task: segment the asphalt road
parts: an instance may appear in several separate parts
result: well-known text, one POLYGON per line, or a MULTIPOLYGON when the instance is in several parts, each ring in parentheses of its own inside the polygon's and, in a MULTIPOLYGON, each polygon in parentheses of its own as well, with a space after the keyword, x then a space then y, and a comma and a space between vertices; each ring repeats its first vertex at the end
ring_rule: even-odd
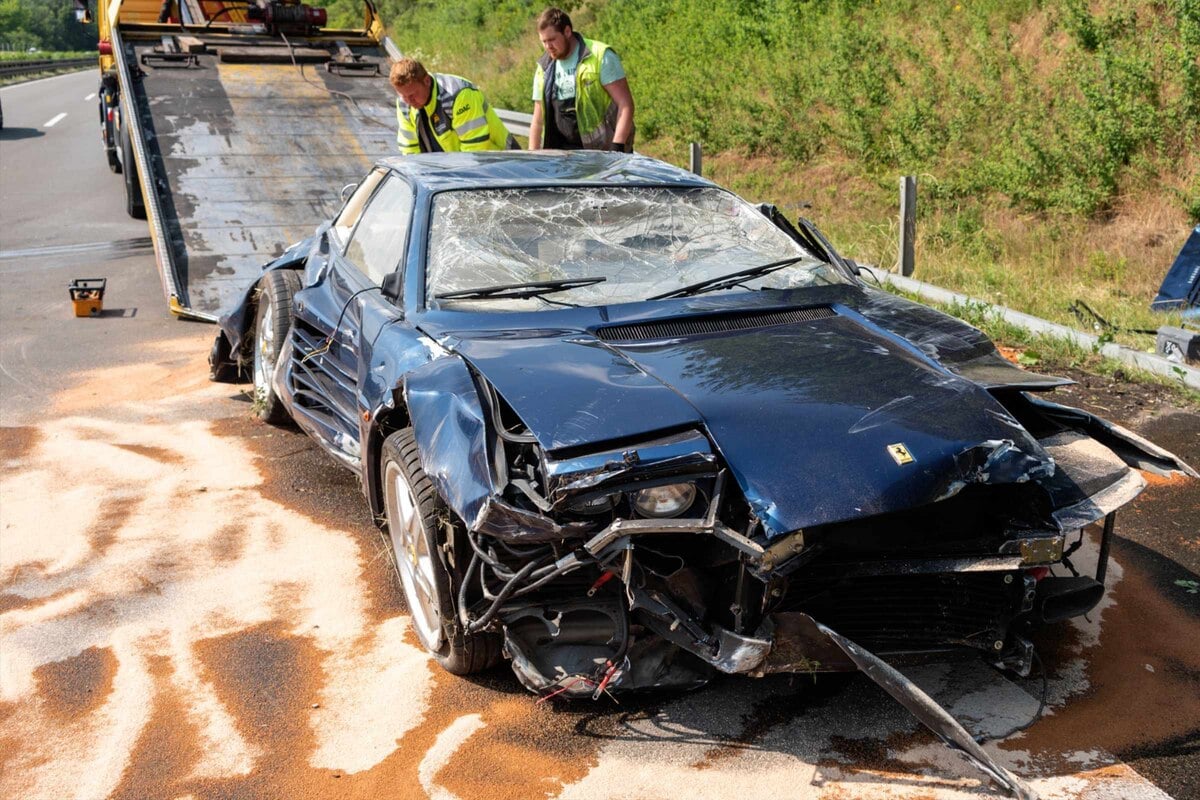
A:
MULTIPOLYGON (((535 702, 504 668, 468 681, 439 673, 416 644, 385 553, 353 479, 295 432, 260 425, 239 388, 207 383, 205 358, 214 328, 169 317, 149 250, 138 250, 146 224, 125 218, 121 179, 109 173, 98 140, 92 71, 2 89, 6 127, 0 134, 0 684, 0 798, 192 797, 605 798, 960 798, 1001 796, 973 768, 941 746, 869 680, 857 677, 717 681, 699 692, 570 705, 535 702), (109 280, 104 317, 75 319, 65 289, 70 278, 103 276, 109 280)), ((1122 520, 1104 604, 1087 618, 1047 632, 1038 642, 1049 674, 1049 714, 1027 731, 988 745, 988 751, 1047 798, 1198 798, 1197 734, 1200 730, 1200 581, 1195 572, 1200 504, 1195 486, 1157 481, 1122 520)), ((909 675, 976 733, 1001 734, 1035 714, 1042 685, 1036 678, 1014 682, 975 661, 949 661, 911 670, 909 675)), ((1066 402, 1102 407, 1200 462, 1200 421, 1174 407, 1169 395, 1103 383, 1073 388, 1066 402)))

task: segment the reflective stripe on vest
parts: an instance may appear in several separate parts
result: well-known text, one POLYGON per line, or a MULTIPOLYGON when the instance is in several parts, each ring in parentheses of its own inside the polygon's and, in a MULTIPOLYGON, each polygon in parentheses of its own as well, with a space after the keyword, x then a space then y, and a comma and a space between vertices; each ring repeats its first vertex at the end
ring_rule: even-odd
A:
MULTIPOLYGON (((429 115, 429 126, 438 145, 443 151, 458 151, 463 146, 483 145, 493 139, 493 145, 482 149, 501 149, 512 138, 485 99, 482 104, 483 114, 468 121, 457 127, 453 125, 455 104, 461 92, 467 89, 476 90, 474 84, 458 76, 445 74, 434 74, 434 109, 429 115)), ((420 147, 419 136, 421 109, 408 106, 397 100, 398 116, 402 123, 397 139, 402 150, 420 147), (405 122, 410 130, 405 129, 405 122)))
MULTIPOLYGON (((576 120, 582 146, 589 149, 607 149, 611 144, 615 132, 618 115, 618 108, 601 83, 601 66, 604 55, 611 48, 603 42, 587 39, 576 33, 576 46, 581 48, 575 74, 575 104, 576 120)), ((553 106, 551 94, 554 82, 554 59, 546 53, 538 60, 543 76, 543 100, 544 130, 549 121, 545 116, 553 106)))

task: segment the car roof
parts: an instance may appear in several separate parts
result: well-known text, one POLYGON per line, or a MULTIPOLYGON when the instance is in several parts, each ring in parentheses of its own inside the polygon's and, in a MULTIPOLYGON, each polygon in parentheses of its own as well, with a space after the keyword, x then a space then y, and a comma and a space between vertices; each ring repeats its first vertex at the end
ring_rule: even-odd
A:
POLYGON ((440 153, 390 157, 377 162, 432 193, 449 189, 500 188, 518 186, 568 184, 644 184, 690 186, 715 186, 711 182, 685 170, 650 157, 602 151, 491 151, 471 153, 440 153))

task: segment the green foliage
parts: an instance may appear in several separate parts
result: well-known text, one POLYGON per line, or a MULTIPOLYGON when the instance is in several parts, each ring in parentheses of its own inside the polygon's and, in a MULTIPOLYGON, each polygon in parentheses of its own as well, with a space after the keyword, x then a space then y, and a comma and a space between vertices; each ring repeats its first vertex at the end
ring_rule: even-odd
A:
POLYGON ((40 51, 88 51, 94 54, 98 31, 94 22, 85 26, 75 20, 73 0, 0 0, 0 50, 22 52, 34 47, 40 51))
MULTIPOLYGON (((699 140, 709 153, 729 151, 787 159, 802 165, 835 156, 850 158, 866 175, 923 174, 922 203, 954 209, 984 194, 999 193, 1020 210, 1081 215, 1103 214, 1128 189, 1155 185, 1187 154, 1200 149, 1200 0, 1171 0, 1151 5, 1132 0, 982 0, 973 3, 865 2, 858 0, 647 0, 564 4, 581 32, 611 43, 623 58, 635 96, 640 148, 652 151, 699 140)), ((541 52, 532 22, 544 5, 526 0, 378 0, 380 10, 402 50, 420 55, 436 69, 461 73, 482 84, 496 105, 527 111, 533 63, 541 52)), ((1186 190, 1174 198, 1195 217, 1200 217, 1200 195, 1186 190)), ((333 12, 359 14, 357 0, 327 0, 333 12)))

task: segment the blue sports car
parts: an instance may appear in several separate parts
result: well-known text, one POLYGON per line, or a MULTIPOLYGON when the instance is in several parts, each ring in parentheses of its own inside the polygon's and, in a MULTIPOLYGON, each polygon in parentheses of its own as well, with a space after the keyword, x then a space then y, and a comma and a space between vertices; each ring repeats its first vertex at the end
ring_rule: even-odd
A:
POLYGON ((502 152, 385 159, 352 188, 338 216, 271 262, 223 321, 210 361, 215 380, 253 379, 258 413, 270 423, 294 422, 357 476, 390 544, 417 635, 446 670, 464 675, 508 659, 521 682, 536 693, 595 696, 618 689, 700 685, 718 672, 752 675, 856 669, 872 658, 972 650, 998 666, 1028 673, 1031 627, 1085 613, 1100 600, 1115 512, 1145 486, 1138 470, 1195 473, 1177 458, 1118 426, 1043 398, 1064 379, 1034 374, 1007 363, 980 330, 869 285, 809 221, 790 222, 774 206, 754 205, 700 177, 646 157, 597 152, 547 153, 502 152), (1070 560, 1092 524, 1102 539, 1099 571, 1082 575, 1070 560))

